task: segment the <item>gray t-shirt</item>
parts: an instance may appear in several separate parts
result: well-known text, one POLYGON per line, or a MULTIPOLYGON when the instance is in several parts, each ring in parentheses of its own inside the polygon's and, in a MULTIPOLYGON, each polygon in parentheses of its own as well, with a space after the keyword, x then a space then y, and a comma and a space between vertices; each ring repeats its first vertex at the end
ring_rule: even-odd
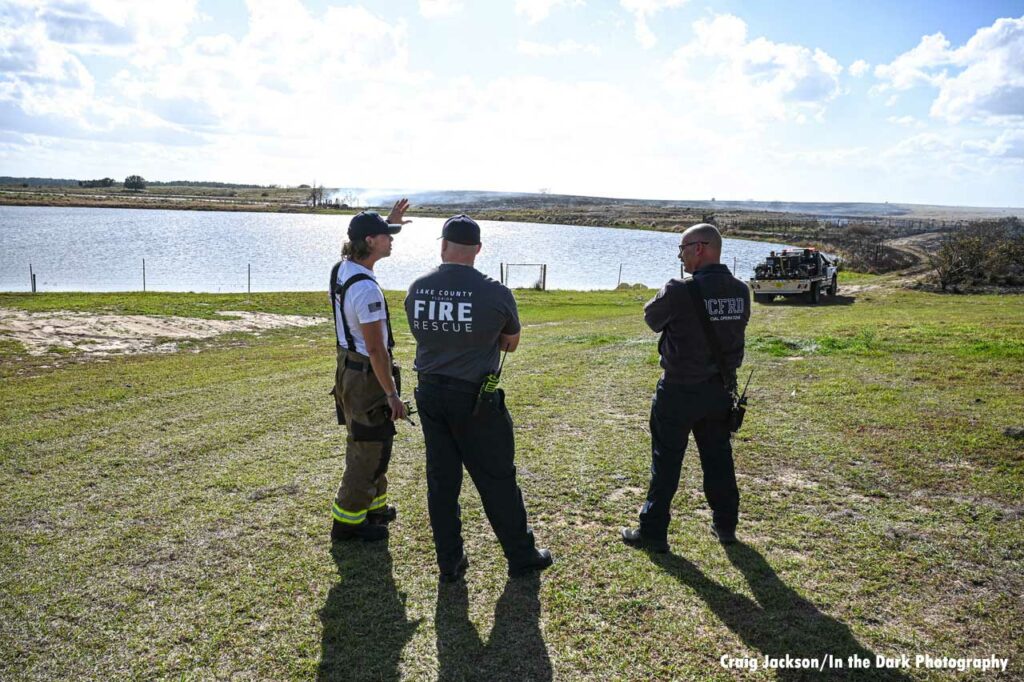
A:
POLYGON ((499 338, 501 334, 514 334, 520 331, 517 307, 513 294, 508 288, 469 266, 442 263, 438 268, 414 281, 405 300, 405 307, 411 331, 417 343, 414 367, 420 373, 439 374, 473 382, 480 382, 486 374, 497 369, 499 362, 499 338))

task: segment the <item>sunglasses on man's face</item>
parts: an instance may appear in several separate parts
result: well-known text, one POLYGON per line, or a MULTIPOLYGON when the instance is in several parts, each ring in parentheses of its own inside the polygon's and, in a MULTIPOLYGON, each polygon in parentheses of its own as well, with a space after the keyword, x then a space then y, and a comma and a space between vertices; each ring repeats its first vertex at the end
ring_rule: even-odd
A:
POLYGON ((697 244, 707 245, 711 242, 705 241, 691 241, 693 242, 684 243, 680 244, 679 250, 682 252, 688 247, 697 244))

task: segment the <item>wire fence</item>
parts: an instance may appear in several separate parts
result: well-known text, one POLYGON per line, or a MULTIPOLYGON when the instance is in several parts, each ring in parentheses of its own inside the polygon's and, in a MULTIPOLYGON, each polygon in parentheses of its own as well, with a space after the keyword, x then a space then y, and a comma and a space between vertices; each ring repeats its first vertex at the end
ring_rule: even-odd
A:
MULTIPOLYGON (((510 288, 546 290, 548 285, 548 263, 510 263, 500 262, 500 282, 510 288)), ((609 275, 608 288, 621 288, 635 286, 647 286, 643 284, 647 274, 643 264, 633 262, 623 262, 618 264, 614 285, 609 275)), ((122 280, 116 284, 127 287, 125 291, 139 291, 146 292, 151 290, 151 274, 147 269, 147 259, 142 258, 139 266, 136 283, 132 284, 130 279, 122 280)), ((230 282, 225 282, 224 286, 238 293, 252 293, 253 279, 253 270, 252 263, 246 263, 244 289, 236 290, 230 282)), ((29 284, 29 292, 39 293, 40 274, 31 262, 28 266, 29 284)), ((738 261, 734 257, 731 264, 732 273, 737 276, 738 261)), ((681 263, 678 275, 683 278, 686 274, 681 263)), ((239 286, 242 279, 239 275, 239 286)))
MULTIPOLYGON (((32 263, 28 263, 29 277, 29 291, 32 293, 40 293, 38 277, 40 273, 38 273, 32 263)), ((138 284, 143 292, 147 292, 147 268, 146 259, 142 258, 140 266, 138 284)), ((252 263, 246 263, 245 289, 245 293, 252 293, 252 263)), ((125 282, 128 291, 135 290, 129 282, 125 282)))

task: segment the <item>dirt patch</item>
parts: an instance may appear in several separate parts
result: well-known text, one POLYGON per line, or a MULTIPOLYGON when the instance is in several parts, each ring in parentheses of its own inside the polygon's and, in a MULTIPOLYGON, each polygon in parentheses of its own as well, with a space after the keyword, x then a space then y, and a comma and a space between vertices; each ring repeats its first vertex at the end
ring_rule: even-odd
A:
POLYGON ((637 487, 630 487, 628 486, 614 490, 608 497, 609 502, 616 502, 624 500, 637 500, 642 499, 646 492, 645 490, 637 487))
POLYGON ((238 318, 225 320, 178 317, 162 317, 139 315, 105 315, 62 311, 39 313, 0 308, 0 339, 11 339, 22 344, 30 355, 72 351, 94 356, 177 351, 179 341, 211 338, 229 332, 253 332, 284 327, 307 327, 325 322, 327 318, 264 313, 223 311, 219 314, 238 318))
POLYGON ((869 291, 883 289, 882 285, 878 283, 864 284, 842 284, 840 281, 839 292, 844 295, 857 294, 869 291))

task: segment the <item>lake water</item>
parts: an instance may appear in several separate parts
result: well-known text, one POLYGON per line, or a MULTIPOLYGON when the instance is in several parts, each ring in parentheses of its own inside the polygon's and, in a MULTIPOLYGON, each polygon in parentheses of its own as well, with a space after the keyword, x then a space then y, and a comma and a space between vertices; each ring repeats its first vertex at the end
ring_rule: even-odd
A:
MULTIPOLYGON (((147 291, 245 292, 247 284, 247 266, 251 264, 253 291, 289 291, 326 290, 330 267, 338 259, 350 216, 292 214, 47 207, 0 207, 0 291, 30 291, 29 264, 36 273, 39 291, 125 291, 142 289, 142 262, 145 258, 147 291)), ((501 263, 546 263, 548 289, 610 289, 616 286, 622 264, 622 281, 658 287, 671 277, 679 277, 678 234, 624 229, 481 221, 484 246, 476 267, 498 280, 501 263)), ((441 218, 414 218, 395 239, 393 255, 376 266, 376 274, 384 289, 404 289, 416 278, 439 263, 441 218)), ((721 260, 745 280, 768 251, 784 245, 726 239, 721 260)), ((538 268, 512 267, 509 284, 529 287, 538 277, 538 268)))

